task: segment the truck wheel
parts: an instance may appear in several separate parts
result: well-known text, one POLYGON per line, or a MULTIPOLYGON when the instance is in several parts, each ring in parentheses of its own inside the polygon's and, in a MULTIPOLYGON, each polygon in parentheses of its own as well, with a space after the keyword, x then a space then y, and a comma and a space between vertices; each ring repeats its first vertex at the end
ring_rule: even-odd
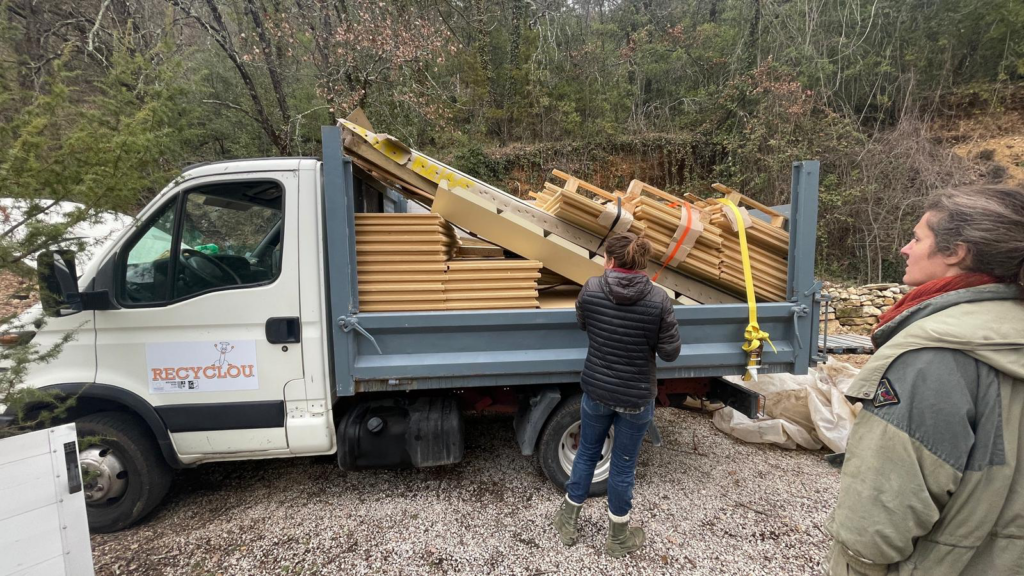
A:
MULTIPOLYGON (((564 490, 565 485, 569 478, 579 444, 581 419, 580 415, 582 395, 575 395, 565 400, 553 411, 544 428, 539 439, 538 456, 541 467, 545 474, 560 490, 564 490)), ((602 458, 597 462, 589 496, 600 496, 606 494, 611 462, 611 451, 614 434, 614 427, 606 438, 602 451, 602 458)))
POLYGON ((158 505, 169 489, 172 478, 172 470, 166 463, 152 434, 140 419, 132 414, 123 412, 103 412, 86 416, 75 421, 80 442, 79 453, 90 531, 96 533, 115 532, 128 527, 140 520, 158 505), (89 439, 90 445, 82 444, 81 439, 89 439))

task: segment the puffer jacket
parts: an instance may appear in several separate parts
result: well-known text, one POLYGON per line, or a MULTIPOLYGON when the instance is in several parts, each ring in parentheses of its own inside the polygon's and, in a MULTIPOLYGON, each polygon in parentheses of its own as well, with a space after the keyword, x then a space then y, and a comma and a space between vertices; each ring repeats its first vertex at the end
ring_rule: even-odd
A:
POLYGON ((874 333, 879 349, 858 375, 846 394, 864 402, 848 443, 838 502, 827 527, 834 539, 828 569, 832 575, 1010 576, 1024 574, 1024 468, 1017 468, 1024 457, 1024 306, 1019 285, 997 284, 953 291, 926 301, 905 311, 874 333))
POLYGON ((663 361, 674 361, 680 353, 680 338, 672 302, 664 291, 656 287, 645 274, 606 270, 603 276, 590 278, 583 287, 576 302, 577 320, 581 329, 588 333, 589 347, 581 379, 583 390, 591 397, 608 406, 626 408, 640 408, 656 396, 656 353, 663 361))

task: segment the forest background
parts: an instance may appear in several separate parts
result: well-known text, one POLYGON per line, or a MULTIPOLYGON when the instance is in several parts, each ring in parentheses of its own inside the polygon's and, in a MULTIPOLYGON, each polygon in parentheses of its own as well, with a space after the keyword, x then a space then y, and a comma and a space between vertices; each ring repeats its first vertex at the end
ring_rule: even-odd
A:
POLYGON ((539 188, 552 168, 559 168, 609 189, 621 189, 634 177, 673 192, 711 196, 709 184, 718 180, 770 205, 788 201, 791 161, 817 158, 822 164, 818 272, 826 278, 860 282, 898 281, 903 269, 898 253, 927 193, 945 186, 981 182, 1024 183, 1024 7, 1020 0, 397 0, 0 0, 0 197, 24 199, 29 218, 12 219, 5 211, 0 247, 2 268, 29 277, 23 260, 54 243, 69 224, 108 209, 133 214, 189 163, 242 157, 319 154, 319 128, 362 106, 375 128, 520 196, 539 188), (47 225, 36 217, 52 209, 52 201, 77 201, 86 207, 47 225))

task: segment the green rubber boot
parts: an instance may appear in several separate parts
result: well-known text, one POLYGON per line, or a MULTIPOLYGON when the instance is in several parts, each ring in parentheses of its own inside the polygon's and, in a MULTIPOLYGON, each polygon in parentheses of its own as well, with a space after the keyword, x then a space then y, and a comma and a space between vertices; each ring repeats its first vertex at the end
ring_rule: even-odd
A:
POLYGON ((629 526, 629 522, 628 515, 622 519, 618 520, 610 515, 608 537, 606 543, 606 550, 610 556, 617 558, 621 558, 639 549, 645 540, 645 534, 642 528, 629 526))
POLYGON ((565 546, 571 546, 575 544, 578 536, 577 522, 583 506, 571 502, 566 495, 562 501, 558 511, 554 517, 553 524, 559 535, 560 539, 565 546))

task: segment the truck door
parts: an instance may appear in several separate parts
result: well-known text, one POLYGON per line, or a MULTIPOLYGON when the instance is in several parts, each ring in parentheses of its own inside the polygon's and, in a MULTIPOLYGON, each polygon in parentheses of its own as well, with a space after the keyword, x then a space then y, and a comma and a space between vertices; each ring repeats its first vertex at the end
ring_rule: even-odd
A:
POLYGON ((220 455, 288 453, 285 423, 285 388, 289 382, 302 383, 303 369, 299 327, 297 212, 298 181, 297 172, 259 172, 197 178, 187 182, 144 216, 140 225, 118 250, 114 275, 115 299, 121 308, 96 312, 98 382, 123 387, 148 400, 162 418, 183 461, 197 461, 220 455))

